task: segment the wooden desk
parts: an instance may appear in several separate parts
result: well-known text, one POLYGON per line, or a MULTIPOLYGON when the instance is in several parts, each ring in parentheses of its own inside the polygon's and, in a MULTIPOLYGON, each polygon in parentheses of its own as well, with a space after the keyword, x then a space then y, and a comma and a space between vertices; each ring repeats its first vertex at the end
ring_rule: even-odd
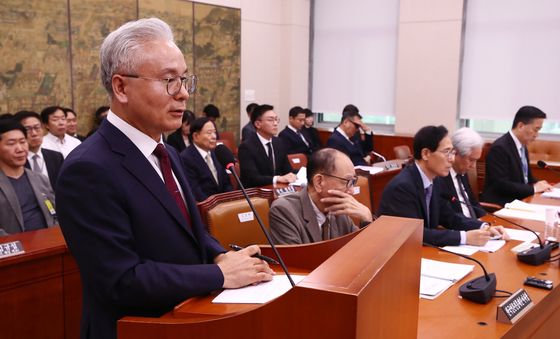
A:
POLYGON ((1 243, 20 240, 26 253, 17 256, 0 259, 0 309, 2 310, 0 318, 0 338, 51 338, 55 339, 66 338, 79 338, 79 330, 81 311, 81 289, 79 273, 73 258, 69 254, 59 227, 54 227, 48 229, 0 237, 1 243))
MULTIPOLYGON (((514 292, 521 288, 525 289, 535 304, 532 310, 514 325, 503 324, 496 321, 496 307, 505 299, 501 298, 495 298, 486 305, 481 305, 460 299, 458 295, 459 286, 469 280, 482 275, 482 271, 477 264, 474 271, 434 300, 420 300, 420 306, 418 336, 422 338, 496 338, 500 337, 513 338, 552 338, 557 336, 560 330, 560 277, 558 261, 537 266, 532 266, 519 262, 514 253, 509 250, 520 243, 517 241, 510 241, 496 253, 486 253, 478 252, 472 256, 483 263, 489 273, 494 272, 497 278, 497 288, 503 290, 514 292), (551 291, 525 286, 523 282, 528 275, 553 280, 555 288, 551 291)), ((474 264, 468 260, 430 248, 422 248, 422 254, 424 258, 464 264, 474 264)), ((520 221, 520 223, 542 233, 543 224, 535 221, 520 221)), ((560 201, 553 201, 536 196, 527 201, 559 205, 560 201)), ((482 218, 512 228, 517 228, 491 216, 482 218)), ((559 253, 557 249, 553 254, 559 253)))

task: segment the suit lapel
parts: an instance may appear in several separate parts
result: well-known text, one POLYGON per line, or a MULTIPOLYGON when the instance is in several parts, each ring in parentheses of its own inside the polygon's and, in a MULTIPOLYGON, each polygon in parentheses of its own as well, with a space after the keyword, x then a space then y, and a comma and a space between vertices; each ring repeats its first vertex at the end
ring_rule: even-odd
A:
MULTIPOLYGON (((426 222, 425 223, 426 227, 431 228, 430 224, 428 224, 428 220, 427 205, 425 197, 425 191, 423 185, 423 181, 418 169, 413 162, 408 168, 410 168, 411 175, 412 177, 412 181, 416 187, 417 193, 418 198, 419 196, 423 217, 426 222)), ((431 223, 432 217, 430 214, 429 219, 431 223)), ((430 205, 430 211, 433 210, 432 205, 430 205)), ((432 203, 433 201, 433 193, 432 195, 432 203)))
POLYGON ((15 215, 17 220, 18 220, 19 226, 22 231, 26 231, 23 228, 23 217, 16 193, 15 192, 11 183, 6 175, 0 170, 0 190, 2 190, 15 215))
POLYGON ((524 182, 523 172, 521 158, 519 154, 519 151, 516 146, 515 142, 511 136, 508 131, 506 139, 513 156, 514 160, 515 158, 516 166, 515 173, 517 174, 518 178, 521 182, 524 182))
POLYGON ((312 242, 322 241, 322 235, 318 224, 316 215, 310 200, 307 189, 305 187, 299 194, 300 201, 302 205, 303 214, 303 218, 305 222, 305 230, 309 235, 312 242))
MULTIPOLYGON (((43 214, 48 227, 50 227, 51 222, 50 221, 54 216, 50 212, 47 207, 46 199, 48 201, 48 196, 38 188, 40 178, 36 177, 38 176, 30 170, 26 169, 26 173, 31 187, 33 191, 38 204, 43 214)), ((52 200, 51 203, 55 203, 52 200)))

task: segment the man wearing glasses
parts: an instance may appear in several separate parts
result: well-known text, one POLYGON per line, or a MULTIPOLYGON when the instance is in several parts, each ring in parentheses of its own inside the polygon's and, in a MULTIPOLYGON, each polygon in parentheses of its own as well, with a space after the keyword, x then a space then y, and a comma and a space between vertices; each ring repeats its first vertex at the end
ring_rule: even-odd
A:
POLYGON ((308 186, 301 191, 278 199, 272 203, 269 217, 271 236, 273 241, 278 244, 300 244, 332 239, 359 230, 350 217, 360 220, 360 226, 368 225, 373 220, 371 212, 366 206, 358 202, 353 196, 353 190, 357 180, 353 165, 348 156, 337 150, 330 148, 326 148, 314 152, 309 158, 307 170, 308 186))
POLYGON ((163 143, 162 133, 180 128, 189 95, 195 91, 196 77, 188 75, 184 57, 175 43, 171 27, 155 17, 126 23, 105 38, 100 49, 101 79, 110 97, 111 107, 107 117, 96 132, 70 154, 64 163, 58 180, 57 203, 62 206, 58 211, 60 223, 66 242, 79 267, 83 287, 82 338, 116 338, 117 320, 125 315, 155 317, 162 315, 187 298, 207 294, 220 288, 235 288, 270 280, 273 273, 265 262, 252 256, 260 251, 257 246, 250 246, 238 252, 226 252, 207 232, 200 217, 178 155, 174 148, 163 143))
POLYGON ((334 131, 327 141, 327 147, 334 148, 348 155, 355 166, 364 165, 369 165, 371 161, 369 153, 373 150, 373 134, 370 128, 362 122, 362 118, 357 107, 351 104, 344 107, 340 124, 334 131))
POLYGON ((386 185, 382 195, 378 214, 423 219, 424 223, 424 230, 423 241, 438 246, 465 244, 483 246, 493 235, 502 236, 504 240, 508 238, 502 226, 491 227, 486 223, 473 218, 468 218, 452 210, 446 198, 442 197, 442 178, 448 175, 456 153, 453 146, 447 130, 444 126, 427 126, 420 129, 414 137, 413 145, 414 153, 414 163, 406 167, 386 185), (437 229, 441 225, 446 229, 437 229))

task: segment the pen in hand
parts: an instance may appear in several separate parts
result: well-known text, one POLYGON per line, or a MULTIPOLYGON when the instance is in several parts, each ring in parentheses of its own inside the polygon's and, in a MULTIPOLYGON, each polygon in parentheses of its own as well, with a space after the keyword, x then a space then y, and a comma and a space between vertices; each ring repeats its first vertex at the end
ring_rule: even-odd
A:
MULTIPOLYGON (((270 264, 273 264, 277 265, 280 263, 275 260, 274 259, 267 256, 262 255, 258 254, 256 254, 252 256, 254 257, 263 260, 270 264)), ((237 251, 241 250, 244 248, 242 247, 234 244, 230 244, 229 246, 232 250, 237 251)))

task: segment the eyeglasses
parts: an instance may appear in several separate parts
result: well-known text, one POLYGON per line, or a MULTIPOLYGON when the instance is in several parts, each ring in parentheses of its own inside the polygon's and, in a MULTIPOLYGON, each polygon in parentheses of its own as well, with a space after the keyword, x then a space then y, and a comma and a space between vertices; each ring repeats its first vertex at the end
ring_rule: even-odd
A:
POLYGON ((198 79, 197 75, 179 76, 161 79, 129 74, 121 74, 121 76, 132 78, 144 79, 145 80, 158 81, 166 84, 166 87, 168 95, 173 96, 177 95, 180 91, 182 86, 186 89, 189 95, 195 93, 197 85, 198 79))
POLYGON ((325 173, 321 173, 322 175, 338 179, 346 182, 346 188, 351 188, 355 186, 358 180, 358 178, 359 177, 355 176, 350 179, 348 179, 340 177, 325 173))
POLYGON ((455 157, 456 153, 457 153, 456 149, 455 149, 451 148, 453 149, 443 150, 438 150, 435 152, 439 152, 441 153, 449 159, 455 157))
POLYGON ((33 131, 38 132, 40 132, 42 129, 41 125, 36 125, 34 126, 25 126, 26 131, 29 132, 33 131))

